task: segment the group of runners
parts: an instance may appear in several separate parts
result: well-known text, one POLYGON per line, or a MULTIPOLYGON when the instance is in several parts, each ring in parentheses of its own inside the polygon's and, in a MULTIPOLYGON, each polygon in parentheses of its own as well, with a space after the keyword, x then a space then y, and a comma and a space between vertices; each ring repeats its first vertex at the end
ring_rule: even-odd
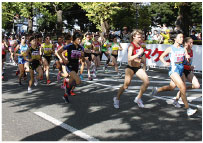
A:
MULTIPOLYGON (((28 88, 28 93, 32 93, 32 88, 33 84, 37 86, 39 80, 43 80, 45 74, 47 84, 51 83, 49 72, 51 59, 54 55, 54 61, 53 68, 58 69, 57 80, 59 82, 63 79, 61 87, 65 90, 64 98, 65 102, 69 102, 69 96, 74 95, 73 89, 83 81, 83 72, 86 67, 88 80, 93 80, 97 75, 97 71, 100 65, 103 53, 107 58, 106 62, 104 65, 103 69, 107 70, 108 66, 114 66, 118 76, 122 78, 122 74, 119 72, 117 63, 118 51, 123 49, 122 48, 115 35, 111 35, 105 34, 101 36, 98 34, 85 33, 87 34, 83 35, 78 30, 72 36, 69 32, 62 36, 58 36, 56 43, 52 41, 49 35, 44 36, 44 40, 41 34, 30 35, 32 36, 21 35, 18 40, 12 38, 6 41, 4 36, 2 36, 2 80, 4 77, 4 63, 6 60, 6 52, 10 51, 10 60, 17 64, 18 68, 16 74, 18 77, 19 85, 22 86, 22 79, 26 79, 29 72, 30 78, 28 88)), ((200 88, 200 85, 197 79, 193 73, 192 61, 193 55, 192 49, 193 41, 190 37, 183 39, 183 34, 179 31, 175 33, 174 44, 168 47, 159 59, 163 62, 165 66, 169 66, 169 75, 171 79, 170 84, 159 88, 153 86, 152 96, 156 95, 160 92, 174 90, 176 86, 180 89, 173 103, 176 107, 180 108, 181 107, 178 101, 180 97, 185 105, 186 112, 188 116, 192 115, 198 110, 189 108, 186 93, 186 89, 200 88), (164 58, 169 53, 171 63, 165 61, 164 58), (186 79, 193 84, 190 86, 186 86, 186 79)), ((128 49, 128 64, 125 70, 124 84, 119 89, 116 97, 113 97, 113 104, 115 108, 119 108, 120 97, 130 84, 134 74, 141 80, 143 81, 138 94, 134 101, 141 108, 145 108, 141 98, 143 94, 147 89, 150 82, 146 70, 146 58, 144 53, 147 49, 143 45, 143 31, 136 29, 131 34, 131 43, 128 49)))

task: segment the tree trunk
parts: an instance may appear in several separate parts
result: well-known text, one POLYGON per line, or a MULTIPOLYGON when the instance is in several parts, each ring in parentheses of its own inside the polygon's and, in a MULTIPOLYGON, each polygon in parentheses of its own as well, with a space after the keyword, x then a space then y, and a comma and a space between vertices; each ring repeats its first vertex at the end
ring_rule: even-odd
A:
POLYGON ((32 28, 33 30, 33 12, 32 1, 30 4, 30 8, 29 9, 30 13, 31 13, 29 18, 28 19, 28 33, 32 33, 33 32, 32 28))
POLYGON ((185 37, 188 37, 189 35, 189 31, 190 19, 189 15, 190 9, 190 7, 188 3, 182 3, 179 7, 179 16, 177 18, 176 23, 176 27, 181 30, 182 30, 185 37))
POLYGON ((105 20, 101 19, 101 27, 102 33, 109 33, 109 25, 107 21, 108 20, 105 20))
POLYGON ((31 18, 29 18, 28 21, 28 33, 32 32, 33 23, 33 19, 31 18))
POLYGON ((62 23, 62 15, 63 11, 62 10, 58 10, 57 13, 57 36, 61 35, 62 33, 63 24, 62 23))

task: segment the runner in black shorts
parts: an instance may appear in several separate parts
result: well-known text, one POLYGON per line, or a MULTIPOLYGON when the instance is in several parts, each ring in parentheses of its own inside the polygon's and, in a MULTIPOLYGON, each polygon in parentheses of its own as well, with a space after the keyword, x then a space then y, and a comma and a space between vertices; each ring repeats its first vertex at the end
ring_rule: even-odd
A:
POLYGON ((91 37, 92 36, 91 33, 87 33, 85 36, 86 39, 83 41, 81 45, 83 45, 84 49, 84 55, 87 67, 88 77, 89 80, 92 80, 90 72, 91 63, 92 59, 91 55, 91 51, 93 47, 91 37))
POLYGON ((79 85, 81 82, 81 80, 77 73, 78 73, 79 65, 79 58, 80 60, 83 56, 84 58, 84 48, 80 45, 82 37, 82 36, 79 32, 75 32, 73 36, 73 43, 70 44, 65 46, 62 48, 57 52, 59 56, 63 61, 66 65, 70 76, 68 86, 66 90, 67 92, 68 93, 64 95, 64 98, 66 102, 69 102, 68 96, 66 95, 70 95, 70 92, 74 86, 79 85), (68 53, 68 57, 67 61, 62 55, 62 52, 66 50, 68 53))
POLYGON ((50 63, 52 56, 52 55, 54 52, 54 48, 52 44, 50 42, 50 36, 47 35, 45 38, 45 43, 42 44, 40 50, 41 48, 41 55, 43 55, 42 62, 43 60, 43 64, 44 72, 46 72, 47 84, 50 84, 51 82, 49 78, 49 71, 50 63))
POLYGON ((43 72, 41 67, 40 64, 41 57, 40 54, 40 50, 38 46, 37 47, 36 39, 34 37, 30 37, 30 40, 29 41, 31 45, 26 52, 27 53, 23 55, 25 60, 29 61, 30 77, 28 89, 28 93, 32 93, 32 91, 31 87, 34 81, 34 71, 38 72, 38 76, 35 78, 35 82, 34 85, 37 86, 37 80, 41 79, 42 75, 43 77, 43 72))
POLYGON ((124 85, 120 87, 119 91, 118 89, 117 97, 114 97, 113 99, 115 108, 119 108, 120 95, 127 89, 130 84, 134 74, 143 81, 143 83, 140 88, 140 90, 137 96, 134 100, 135 104, 136 102, 140 108, 144 108, 144 105, 141 99, 141 98, 143 94, 146 90, 149 84, 149 80, 148 76, 145 71, 145 70, 141 68, 141 63, 143 60, 141 59, 145 57, 143 53, 144 53, 144 49, 139 44, 142 38, 142 31, 140 30, 134 30, 132 34, 132 38, 133 40, 128 49, 128 65, 125 70, 125 76, 124 85))

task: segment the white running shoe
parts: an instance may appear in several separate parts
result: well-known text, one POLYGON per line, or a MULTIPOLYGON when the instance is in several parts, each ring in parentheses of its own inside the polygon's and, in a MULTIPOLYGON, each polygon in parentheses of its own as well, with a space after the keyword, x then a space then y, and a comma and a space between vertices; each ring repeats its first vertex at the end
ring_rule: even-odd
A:
POLYGON ((117 97, 115 97, 113 98, 114 104, 114 108, 118 109, 119 107, 119 100, 117 100, 117 97))
POLYGON ((196 113, 197 111, 197 109, 193 109, 189 108, 187 110, 187 115, 190 116, 196 113))
POLYGON ((105 72, 106 68, 104 66, 103 68, 103 72, 105 72))
POLYGON ((155 96, 157 94, 157 90, 158 88, 157 87, 153 87, 152 91, 151 96, 155 96))
POLYGON ((118 77, 122 77, 122 73, 118 72, 117 76, 118 74, 118 77))
POLYGON ((177 108, 181 108, 181 106, 178 101, 174 100, 173 105, 177 108))
POLYGON ((38 85, 38 81, 36 77, 35 78, 34 85, 37 86, 38 85))
POLYGON ((140 108, 144 108, 144 105, 141 99, 142 98, 138 99, 137 96, 134 100, 135 104, 136 102, 140 108))
POLYGON ((97 77, 94 71, 93 74, 92 74, 95 79, 97 77))
POLYGON ((28 93, 32 93, 32 89, 28 86, 28 93))

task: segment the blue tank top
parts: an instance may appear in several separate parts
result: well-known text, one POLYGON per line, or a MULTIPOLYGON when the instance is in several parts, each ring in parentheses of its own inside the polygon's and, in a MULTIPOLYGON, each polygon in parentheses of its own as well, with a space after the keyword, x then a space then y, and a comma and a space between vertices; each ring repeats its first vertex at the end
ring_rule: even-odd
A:
MULTIPOLYGON (((20 47, 18 52, 19 54, 23 54, 24 53, 25 54, 28 48, 28 45, 26 43, 24 46, 20 44, 20 47)), ((18 56, 19 59, 22 59, 24 57, 22 56, 18 56)))
POLYGON ((171 47, 171 52, 169 54, 170 59, 171 63, 171 65, 175 65, 176 63, 180 63, 184 61, 185 51, 184 52, 184 47, 181 46, 180 48, 176 48, 173 44, 171 47))

